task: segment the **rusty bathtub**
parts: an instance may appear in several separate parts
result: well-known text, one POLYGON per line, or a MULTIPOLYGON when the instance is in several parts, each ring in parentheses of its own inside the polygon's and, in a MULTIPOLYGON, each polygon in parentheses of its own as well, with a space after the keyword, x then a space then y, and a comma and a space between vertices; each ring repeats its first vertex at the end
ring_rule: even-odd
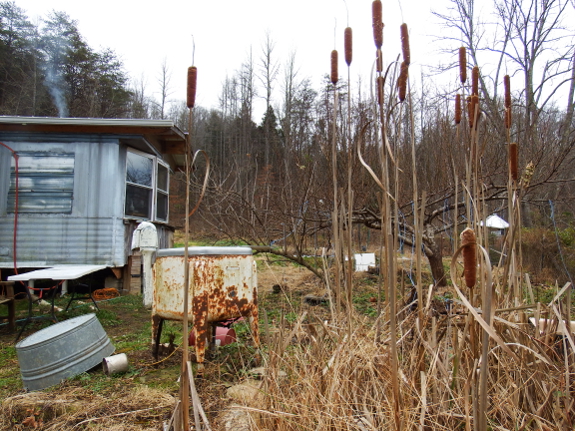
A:
MULTIPOLYGON (((257 294, 257 271, 251 248, 246 246, 236 247, 188 247, 189 280, 188 305, 188 315, 196 337, 196 360, 201 363, 204 359, 206 345, 211 339, 212 327, 214 323, 240 317, 246 317, 249 321, 255 345, 259 346, 257 294)), ((183 320, 184 278, 184 247, 171 249, 159 249, 156 254, 156 260, 152 267, 152 325, 154 352, 157 356, 163 320, 183 320)))

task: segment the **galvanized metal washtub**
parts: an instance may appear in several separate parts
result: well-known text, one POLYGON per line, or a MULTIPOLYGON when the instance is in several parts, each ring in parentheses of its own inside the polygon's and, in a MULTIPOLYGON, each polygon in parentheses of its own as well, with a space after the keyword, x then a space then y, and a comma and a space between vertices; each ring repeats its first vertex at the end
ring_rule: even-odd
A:
POLYGON ((59 383, 67 378, 72 377, 89 370, 102 362, 103 358, 112 354, 115 349, 100 323, 95 314, 91 313, 63 321, 43 329, 18 342, 16 348, 23 384, 27 390, 40 390, 59 383))

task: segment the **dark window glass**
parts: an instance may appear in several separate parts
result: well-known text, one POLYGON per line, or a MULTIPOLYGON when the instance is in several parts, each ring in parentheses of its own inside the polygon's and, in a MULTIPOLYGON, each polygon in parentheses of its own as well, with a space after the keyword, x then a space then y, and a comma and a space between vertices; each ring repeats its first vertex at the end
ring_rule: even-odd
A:
POLYGON ((158 164, 157 185, 158 189, 168 192, 168 169, 164 166, 160 164, 158 164))
POLYGON ((157 198, 156 217, 158 220, 167 221, 168 215, 168 195, 164 194, 165 193, 158 192, 157 194, 157 198))
POLYGON ((126 186, 126 201, 125 214, 131 216, 146 218, 150 218, 150 207, 152 190, 128 184, 126 186))

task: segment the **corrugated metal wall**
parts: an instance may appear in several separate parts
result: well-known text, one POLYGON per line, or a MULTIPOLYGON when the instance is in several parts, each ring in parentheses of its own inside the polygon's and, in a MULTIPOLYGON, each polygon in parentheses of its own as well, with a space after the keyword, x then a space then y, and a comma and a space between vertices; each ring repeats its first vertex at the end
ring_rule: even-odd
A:
MULTIPOLYGON (((19 216, 17 243, 17 255, 19 266, 35 268, 63 264, 99 264, 114 267, 122 267, 125 263, 123 239, 124 235, 123 219, 103 218, 93 218, 62 216, 56 217, 49 215, 43 217, 37 216, 33 217, 19 216)), ((12 247, 13 237, 13 219, 0 218, 0 267, 13 267, 12 247)))
MULTIPOLYGON (((61 264, 101 264, 116 267, 125 265, 123 210, 125 166, 125 151, 120 150, 119 140, 99 137, 77 139, 54 136, 40 140, 35 135, 27 136, 2 136, 2 141, 17 152, 29 153, 72 154, 74 158, 72 209, 68 213, 44 214, 21 212, 18 217, 17 254, 19 266, 37 267, 61 264)), ((5 148, 0 154, 1 177, 0 182, 0 267, 13 267, 13 250, 14 214, 10 212, 7 186, 12 156, 5 148)))
MULTIPOLYGON (((1 141, 17 152, 36 154, 40 152, 55 154, 73 155, 73 190, 71 211, 50 214, 29 212, 23 212, 18 215, 17 256, 19 267, 42 267, 60 264, 98 264, 119 268, 126 264, 130 254, 131 236, 138 222, 124 219, 126 147, 116 138, 98 136, 78 137, 51 135, 27 135, 19 133, 2 133, 0 137, 1 141)), ((0 146, 0 268, 13 268, 13 247, 14 215, 9 207, 10 168, 12 159, 11 152, 0 146)), ((166 248, 172 245, 172 229, 167 226, 159 226, 160 247, 166 248)))

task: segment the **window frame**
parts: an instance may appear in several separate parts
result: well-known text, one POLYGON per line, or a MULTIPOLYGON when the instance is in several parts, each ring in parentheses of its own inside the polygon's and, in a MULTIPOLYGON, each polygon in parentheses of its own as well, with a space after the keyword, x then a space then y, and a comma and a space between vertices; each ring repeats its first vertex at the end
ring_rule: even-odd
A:
POLYGON ((155 201, 156 207, 154 212, 155 220, 161 221, 168 222, 169 218, 169 203, 170 171, 169 166, 161 160, 156 159, 156 192, 155 201), (165 196, 166 200, 166 206, 165 211, 166 215, 165 219, 159 217, 158 214, 159 205, 158 204, 158 198, 160 195, 165 196), (164 168, 166 171, 166 188, 164 189, 160 188, 159 181, 160 176, 159 173, 160 168, 164 168))
POLYGON ((124 208, 124 216, 126 219, 147 220, 165 223, 169 223, 169 179, 170 169, 168 164, 156 156, 128 147, 126 154, 124 183, 125 181, 124 208), (128 165, 129 153, 148 159, 152 161, 151 186, 134 182, 128 180, 128 165), (135 187, 150 191, 148 206, 148 215, 144 217, 127 213, 128 193, 127 194, 128 186, 135 187), (166 215, 165 219, 158 217, 158 197, 159 193, 167 198, 167 202, 166 215), (157 186, 159 177, 158 172, 160 166, 166 169, 166 175, 167 189, 165 190, 157 186))

